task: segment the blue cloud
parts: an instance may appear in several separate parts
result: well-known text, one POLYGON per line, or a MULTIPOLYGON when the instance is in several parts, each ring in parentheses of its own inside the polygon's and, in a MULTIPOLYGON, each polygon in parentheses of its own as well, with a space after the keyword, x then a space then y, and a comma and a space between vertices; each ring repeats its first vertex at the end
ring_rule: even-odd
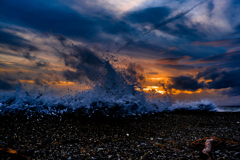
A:
POLYGON ((95 35, 97 31, 94 22, 91 21, 89 17, 86 17, 74 11, 66 6, 62 5, 58 2, 54 1, 32 1, 24 0, 20 1, 16 0, 9 0, 7 1, 2 1, 0 7, 1 12, 2 20, 3 21, 10 23, 32 28, 37 29, 43 32, 49 32, 50 29, 54 33, 59 33, 63 34, 67 36, 77 37, 82 36, 80 37, 90 38, 95 35))
POLYGON ((149 8, 142 10, 129 13, 124 17, 125 19, 130 21, 134 23, 148 23, 155 24, 161 21, 162 20, 170 14, 170 9, 167 7, 152 7, 150 8, 149 8))

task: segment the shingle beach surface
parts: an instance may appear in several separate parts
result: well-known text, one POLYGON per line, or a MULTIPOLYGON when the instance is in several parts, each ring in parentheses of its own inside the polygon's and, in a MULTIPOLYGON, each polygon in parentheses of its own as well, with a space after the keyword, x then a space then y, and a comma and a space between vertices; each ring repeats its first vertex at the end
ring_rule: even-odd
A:
POLYGON ((28 119, 24 116, 15 115, 1 116, 0 126, 0 159, 21 159, 59 159, 63 160, 84 159, 154 159, 201 159, 199 152, 204 148, 204 140, 199 140, 206 137, 215 137, 219 139, 212 151, 214 159, 240 159, 240 113, 202 112, 174 112, 172 113, 157 113, 140 116, 136 116, 112 118, 100 116, 91 117, 77 116, 69 114, 60 117, 52 116, 34 116, 28 119))

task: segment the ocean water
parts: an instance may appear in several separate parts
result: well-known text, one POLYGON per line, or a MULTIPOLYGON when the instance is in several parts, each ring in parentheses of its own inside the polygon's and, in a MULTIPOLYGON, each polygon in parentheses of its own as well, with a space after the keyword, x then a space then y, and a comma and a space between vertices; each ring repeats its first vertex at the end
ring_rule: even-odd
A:
POLYGON ((123 115, 142 115, 142 114, 158 112, 180 110, 191 110, 214 111, 222 111, 225 109, 219 109, 211 100, 204 100, 189 102, 185 102, 173 101, 169 95, 157 96, 152 96, 153 93, 147 93, 135 90, 135 87, 139 85, 135 74, 130 74, 125 71, 116 71, 108 61, 104 61, 104 67, 105 71, 102 79, 99 80, 93 88, 80 92, 78 92, 74 95, 66 95, 64 96, 56 95, 46 92, 42 93, 38 90, 33 94, 30 93, 22 88, 20 83, 14 92, 0 92, 0 114, 5 115, 11 113, 17 114, 20 113, 31 115, 36 113, 52 115, 59 115, 70 112, 72 113, 80 111, 85 113, 90 116, 96 112, 100 112, 104 115, 109 116, 116 114, 123 115))
POLYGON ((220 112, 240 112, 240 106, 217 106, 217 110, 220 112))

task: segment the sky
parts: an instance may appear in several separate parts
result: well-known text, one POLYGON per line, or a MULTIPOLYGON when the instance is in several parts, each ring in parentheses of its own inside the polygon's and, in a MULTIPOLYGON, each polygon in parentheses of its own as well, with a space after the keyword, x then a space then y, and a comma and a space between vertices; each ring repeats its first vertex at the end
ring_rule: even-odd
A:
POLYGON ((124 0, 120 1, 110 0, 70 0, 66 1, 62 0, 0 0, 0 92, 15 90, 17 83, 30 90, 43 89, 51 89, 58 93, 81 91, 92 87, 97 84, 105 72, 106 61, 116 70, 126 72, 136 78, 139 83, 136 89, 171 95, 175 100, 186 101, 209 99, 220 105, 240 105, 240 0, 124 0))

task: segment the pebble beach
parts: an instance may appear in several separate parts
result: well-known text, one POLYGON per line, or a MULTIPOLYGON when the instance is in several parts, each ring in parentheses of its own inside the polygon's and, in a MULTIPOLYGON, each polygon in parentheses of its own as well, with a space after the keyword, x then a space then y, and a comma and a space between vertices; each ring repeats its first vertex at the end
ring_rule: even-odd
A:
POLYGON ((204 159, 200 153, 204 147, 205 140, 211 137, 216 138, 216 143, 213 148, 212 153, 213 159, 240 159, 240 112, 207 112, 185 111, 177 112, 154 113, 138 116, 113 117, 99 116, 94 116, 90 117, 67 114, 59 116, 36 115, 29 118, 23 115, 6 115, 0 117, 0 159, 54 159, 65 160, 106 159, 122 160, 151 159, 204 159))

